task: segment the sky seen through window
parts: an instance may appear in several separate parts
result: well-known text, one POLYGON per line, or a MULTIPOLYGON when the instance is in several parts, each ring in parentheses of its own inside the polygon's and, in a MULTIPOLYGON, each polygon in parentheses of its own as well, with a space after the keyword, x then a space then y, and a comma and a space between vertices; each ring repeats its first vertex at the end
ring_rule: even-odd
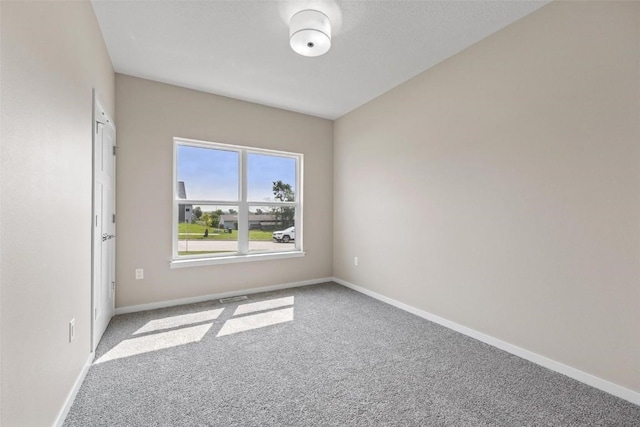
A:
MULTIPOLYGON (((177 179, 184 182, 187 199, 196 200, 229 201, 237 201, 239 196, 239 169, 238 164, 239 152, 183 145, 177 145, 177 179)), ((295 190, 295 159, 273 155, 249 153, 247 169, 248 189, 248 201, 253 202, 275 201, 272 188, 274 181, 280 180, 289 185, 295 190)))

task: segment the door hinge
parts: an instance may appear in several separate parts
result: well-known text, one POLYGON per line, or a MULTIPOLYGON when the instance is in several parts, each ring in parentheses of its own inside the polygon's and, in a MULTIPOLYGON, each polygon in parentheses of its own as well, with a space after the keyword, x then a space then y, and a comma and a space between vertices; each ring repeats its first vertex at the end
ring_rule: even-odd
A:
POLYGON ((94 320, 98 318, 97 317, 98 310, 96 306, 94 309, 94 320))
POLYGON ((116 220, 116 216, 115 212, 112 216, 112 221, 115 225, 116 220))
POLYGON ((112 293, 116 292, 115 291, 115 281, 112 281, 112 293))
POLYGON ((116 154, 117 148, 114 144, 113 149, 113 153, 114 157, 116 154))

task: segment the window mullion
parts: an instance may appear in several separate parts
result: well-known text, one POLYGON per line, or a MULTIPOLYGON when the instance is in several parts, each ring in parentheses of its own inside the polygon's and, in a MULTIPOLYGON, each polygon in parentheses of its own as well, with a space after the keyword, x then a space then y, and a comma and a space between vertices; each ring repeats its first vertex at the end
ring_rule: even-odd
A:
POLYGON ((249 207, 247 201, 247 154, 246 150, 242 150, 239 159, 240 165, 239 169, 240 191, 240 200, 238 218, 238 251, 242 254, 247 254, 249 251, 249 226, 248 222, 249 214, 249 207))

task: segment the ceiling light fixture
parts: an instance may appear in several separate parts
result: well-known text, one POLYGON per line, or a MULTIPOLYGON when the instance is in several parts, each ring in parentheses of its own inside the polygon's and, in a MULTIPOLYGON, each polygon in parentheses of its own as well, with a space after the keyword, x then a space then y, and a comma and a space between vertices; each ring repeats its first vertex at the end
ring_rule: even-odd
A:
POLYGON ((290 44, 292 49, 297 53, 304 56, 311 57, 319 56, 325 54, 331 46, 331 24, 329 18, 322 12, 315 10, 303 10, 293 15, 290 22, 290 44))

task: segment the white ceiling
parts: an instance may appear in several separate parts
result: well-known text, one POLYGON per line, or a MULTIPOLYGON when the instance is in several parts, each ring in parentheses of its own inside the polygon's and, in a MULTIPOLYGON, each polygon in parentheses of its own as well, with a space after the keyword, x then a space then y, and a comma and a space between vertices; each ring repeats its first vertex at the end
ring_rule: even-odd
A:
POLYGON ((177 1, 137 1, 93 0, 93 6, 116 72, 330 119, 339 117, 539 8, 548 1, 450 1, 378 1, 309 1, 305 0, 283 1, 177 1), (289 48, 289 19, 296 12, 308 8, 319 9, 330 17, 333 29, 332 46, 327 54, 314 58, 300 57, 289 48))

